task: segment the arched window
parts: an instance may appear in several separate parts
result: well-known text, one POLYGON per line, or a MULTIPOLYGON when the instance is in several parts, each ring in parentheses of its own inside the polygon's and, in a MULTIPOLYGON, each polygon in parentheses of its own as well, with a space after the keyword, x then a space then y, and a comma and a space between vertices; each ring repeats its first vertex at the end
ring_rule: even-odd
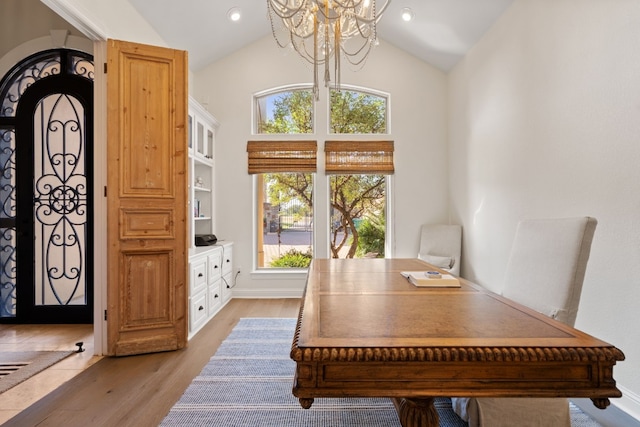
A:
POLYGON ((292 86, 262 93, 255 96, 254 111, 256 120, 254 126, 255 134, 314 134, 314 106, 312 88, 304 86, 292 86))
POLYGON ((256 260, 257 268, 306 268, 313 255, 314 232, 324 232, 328 239, 330 256, 334 258, 385 257, 388 178, 393 172, 393 142, 379 136, 388 134, 388 96, 374 91, 343 87, 341 91, 329 90, 327 122, 314 124, 314 100, 310 87, 294 87, 261 93, 254 97, 254 133, 263 141, 250 141, 248 145, 249 166, 258 159, 278 166, 269 173, 260 174, 255 170, 249 173, 256 173, 256 202, 259 217, 256 260), (324 200, 316 200, 313 191, 313 172, 299 172, 293 168, 301 163, 301 155, 307 163, 312 157, 314 162, 319 157, 309 151, 318 145, 316 140, 324 138, 325 166, 323 170, 328 179, 329 191, 324 200), (329 206, 327 224, 316 224, 313 220, 314 206, 329 206))

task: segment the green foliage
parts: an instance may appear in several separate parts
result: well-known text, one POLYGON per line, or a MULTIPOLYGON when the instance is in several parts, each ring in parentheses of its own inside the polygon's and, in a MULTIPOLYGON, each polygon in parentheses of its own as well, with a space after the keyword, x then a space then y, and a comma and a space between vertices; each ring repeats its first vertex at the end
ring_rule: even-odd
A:
POLYGON ((313 93, 309 90, 296 90, 284 92, 275 96, 273 103, 274 111, 273 120, 268 120, 260 123, 261 133, 304 134, 313 132, 313 93))
POLYGON ((386 102, 384 98, 361 92, 357 92, 345 90, 339 91, 331 90, 331 132, 338 134, 374 134, 386 132, 386 102))
POLYGON ((355 228, 354 219, 373 215, 376 212, 384 211, 386 182, 384 175, 333 175, 330 179, 332 218, 331 246, 332 256, 337 259, 341 248, 351 244, 351 248, 347 254, 347 258, 353 258, 359 245, 359 230, 355 228), (340 231, 346 232, 342 235, 340 231))
POLYGON ((358 247, 356 253, 357 256, 362 257, 369 253, 376 253, 378 258, 384 258, 385 240, 385 230, 386 222, 383 214, 381 217, 366 218, 361 222, 358 230, 359 236, 358 247))
MULTIPOLYGON (((342 248, 349 246, 348 258, 354 258, 357 248, 371 248, 363 252, 377 252, 384 255, 384 218, 381 224, 365 225, 364 230, 369 240, 361 245, 359 241, 359 230, 355 227, 354 219, 374 216, 376 212, 384 212, 386 181, 384 175, 335 175, 330 177, 331 199, 331 256, 337 258, 342 248)), ((333 134, 372 134, 387 133, 387 104, 385 98, 367 93, 347 90, 330 90, 330 127, 333 134)), ((273 96, 273 119, 261 123, 261 133, 313 133, 313 93, 309 90, 290 90, 273 96)), ((294 173, 265 174, 265 183, 267 188, 269 202, 273 205, 282 205, 297 199, 308 207, 299 214, 309 216, 313 209, 312 174, 294 173)), ((298 267, 297 262, 299 253, 289 253, 273 263, 286 264, 276 266, 291 266, 298 267)))
POLYGON ((295 249, 292 249, 280 257, 272 261, 270 264, 271 267, 290 268, 307 268, 312 260, 312 254, 309 252, 302 252, 295 249))
POLYGON ((313 186, 312 175, 308 173, 275 173, 271 174, 265 174, 265 183, 267 187, 269 202, 274 205, 280 205, 288 202, 294 199, 298 199, 308 207, 306 209, 298 208, 300 214, 309 214, 312 210, 313 202, 313 186))

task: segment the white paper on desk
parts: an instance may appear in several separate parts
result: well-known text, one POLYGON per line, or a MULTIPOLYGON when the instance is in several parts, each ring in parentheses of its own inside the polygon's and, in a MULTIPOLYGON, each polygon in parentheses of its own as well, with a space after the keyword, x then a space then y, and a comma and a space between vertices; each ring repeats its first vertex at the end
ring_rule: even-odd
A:
POLYGON ((459 280, 455 277, 449 274, 441 274, 441 278, 429 278, 426 271, 405 271, 400 273, 405 278, 416 287, 461 287, 459 280))

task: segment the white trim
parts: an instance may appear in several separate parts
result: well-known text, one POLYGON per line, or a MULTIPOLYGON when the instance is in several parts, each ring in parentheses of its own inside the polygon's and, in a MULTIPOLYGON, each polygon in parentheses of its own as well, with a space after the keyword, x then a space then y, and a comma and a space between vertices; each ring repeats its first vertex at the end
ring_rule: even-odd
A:
POLYGON ((395 182, 394 175, 387 175, 386 178, 386 195, 385 193, 386 201, 385 207, 386 211, 385 214, 386 218, 385 243, 385 258, 394 258, 395 254, 395 210, 395 182))
POLYGON ((309 139, 309 135, 316 135, 317 131, 316 127, 317 123, 315 102, 312 103, 312 121, 313 119, 312 127, 313 133, 297 134, 268 134, 258 133, 257 112, 257 103, 259 98, 263 98, 271 95, 275 95, 280 93, 291 92, 301 90, 307 90, 312 91, 314 85, 305 83, 297 83, 271 88, 253 93, 251 104, 251 132, 252 136, 261 137, 279 137, 276 139, 280 140, 285 136, 288 140, 292 137, 299 137, 304 140, 309 139))
POLYGON ((623 394, 621 398, 611 399, 611 405, 604 410, 599 409, 595 407, 590 399, 586 398, 573 398, 569 399, 584 412, 594 419, 604 427, 616 427, 620 426, 631 427, 640 427, 640 397, 629 390, 623 387, 618 384, 617 386, 623 394))
POLYGON ((198 114, 207 118, 208 121, 210 121, 214 128, 218 128, 220 125, 219 121, 199 102, 193 97, 194 96, 189 95, 189 108, 193 110, 198 114))
POLYGON ((268 299, 291 298, 302 298, 303 290, 296 289, 274 288, 267 288, 257 289, 233 289, 232 294, 232 298, 245 299, 268 299))
POLYGON ((280 86, 279 86, 256 92, 253 95, 254 98, 258 97, 262 97, 283 92, 288 92, 302 89, 309 90, 313 89, 313 83, 296 83, 280 86))
POLYGON ((95 72, 94 85, 94 158, 93 162, 94 170, 94 329, 94 354, 99 355, 107 354, 107 322, 104 315, 107 305, 107 199, 104 193, 107 181, 107 155, 106 151, 107 125, 106 107, 107 91, 106 76, 103 67, 96 65, 106 63, 107 42, 95 42, 94 65, 95 72))
MULTIPOLYGON (((621 391, 624 395, 619 399, 613 399, 611 406, 616 408, 634 418, 637 423, 636 425, 640 427, 640 395, 636 394, 630 390, 618 384, 617 386, 621 391)), ((627 426, 630 426, 630 424, 623 424, 627 426)))
POLYGON ((42 0, 40 1, 52 10, 84 34, 90 39, 94 41, 105 41, 107 38, 107 32, 98 25, 93 19, 89 18, 85 12, 81 11, 67 0, 42 0))

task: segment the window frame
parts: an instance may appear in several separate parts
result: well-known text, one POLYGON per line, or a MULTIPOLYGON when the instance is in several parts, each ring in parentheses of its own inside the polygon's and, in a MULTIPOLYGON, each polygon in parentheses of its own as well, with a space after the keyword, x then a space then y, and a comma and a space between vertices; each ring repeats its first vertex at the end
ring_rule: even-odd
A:
MULTIPOLYGON (((313 258, 327 258, 331 256, 329 237, 330 227, 329 213, 330 209, 330 175, 324 173, 324 142, 330 140, 370 141, 393 140, 391 133, 392 125, 391 112, 392 98, 390 93, 370 88, 343 84, 341 90, 359 92, 383 98, 386 102, 386 132, 366 134, 358 133, 343 134, 331 132, 330 113, 330 96, 332 88, 324 88, 319 101, 313 101, 312 124, 314 132, 301 134, 265 133, 257 133, 257 102, 256 98, 298 89, 310 89, 313 85, 304 83, 279 86, 253 93, 251 113, 251 139, 282 141, 286 140, 292 142, 308 140, 318 140, 318 165, 317 172, 313 174, 313 217, 314 227, 312 239, 313 258), (324 121, 324 126, 320 127, 320 121, 324 121)), ((253 208, 252 231, 252 263, 251 278, 258 280, 297 280, 306 278, 308 269, 280 268, 257 268, 258 241, 257 234, 259 232, 258 223, 257 179, 254 175, 252 179, 252 204, 253 208)), ((385 174, 386 196, 385 210, 386 216, 385 245, 385 258, 394 257, 395 247, 395 208, 395 181, 392 175, 385 174)))
MULTIPOLYGON (((359 92, 382 98, 386 100, 386 109, 385 113, 386 129, 386 133, 335 133, 331 131, 331 107, 330 103, 331 91, 336 90, 332 87, 326 89, 326 117, 327 117, 325 130, 330 139, 337 139, 344 137, 351 139, 361 137, 366 138, 362 140, 381 139, 389 139, 384 136, 391 136, 391 117, 390 113, 391 109, 391 96, 389 93, 374 89, 359 86, 342 84, 340 90, 343 91, 359 92)), ((314 114, 314 120, 316 117, 314 114)))
POLYGON ((257 92, 252 95, 251 122, 251 135, 262 138, 265 137, 279 137, 280 139, 284 136, 288 137, 303 136, 307 137, 303 139, 316 139, 311 137, 312 136, 317 134, 317 107, 315 102, 312 103, 312 121, 311 119, 312 132, 303 134, 285 133, 258 133, 259 125, 257 121, 258 99, 261 98, 286 92, 292 92, 298 90, 313 90, 313 85, 309 84, 290 84, 269 89, 257 92))

